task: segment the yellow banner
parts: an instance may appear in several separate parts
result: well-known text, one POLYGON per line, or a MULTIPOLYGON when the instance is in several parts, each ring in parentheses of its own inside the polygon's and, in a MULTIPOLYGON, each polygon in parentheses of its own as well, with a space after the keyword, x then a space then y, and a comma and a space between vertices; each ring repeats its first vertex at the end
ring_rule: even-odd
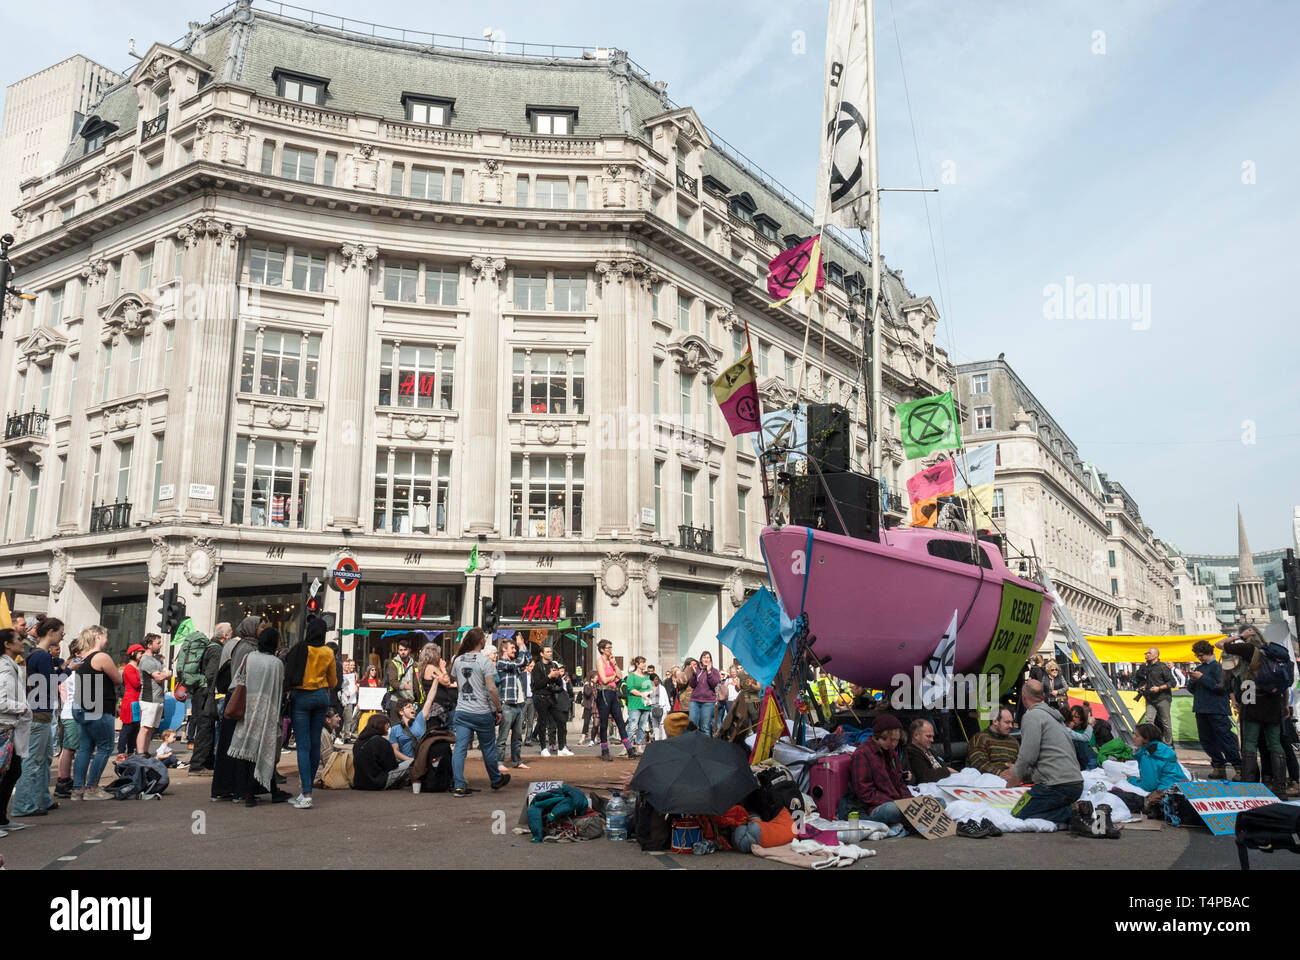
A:
POLYGON ((4 593, 0 591, 0 629, 11 629, 13 625, 11 618, 11 613, 4 593))
POLYGON ((1155 646, 1160 652, 1160 659, 1167 663, 1197 663, 1197 658, 1191 648, 1198 640, 1204 640, 1212 644, 1224 638, 1223 634, 1186 636, 1088 636, 1086 639, 1098 660, 1104 663, 1129 663, 1140 664, 1144 662, 1146 650, 1155 646))

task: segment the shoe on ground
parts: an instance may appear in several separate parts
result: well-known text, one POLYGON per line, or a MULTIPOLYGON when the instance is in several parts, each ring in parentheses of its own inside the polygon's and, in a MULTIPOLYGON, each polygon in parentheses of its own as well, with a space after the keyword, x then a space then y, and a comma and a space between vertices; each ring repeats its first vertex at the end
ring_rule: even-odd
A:
POLYGON ((1214 766, 1206 776, 1206 780, 1222 780, 1226 779, 1226 768, 1223 766, 1214 766))
POLYGON ((0 838, 2 838, 8 835, 8 831, 3 829, 0 829, 0 838))
POLYGON ((0 826, 0 828, 10 833, 25 829, 27 824, 17 821, 10 821, 0 826))
POLYGON ((92 791, 86 791, 83 799, 88 800, 112 800, 116 798, 101 788, 92 791))
POLYGON ((289 801, 290 805, 297 809, 311 809, 313 806, 312 797, 299 794, 289 801))
POLYGON ((1286 795, 1290 797, 1300 796, 1300 782, 1294 781, 1289 781, 1286 786, 1286 795))
POLYGON ((974 839, 982 839, 991 836, 988 830, 982 823, 971 820, 963 822, 957 825, 956 832, 958 836, 974 839))
POLYGON ((602 748, 600 759, 605 762, 612 762, 612 758, 607 748, 602 748))
POLYGON ((274 775, 275 783, 278 784, 283 784, 287 782, 287 778, 283 775, 277 773, 274 775))
POLYGON ((272 796, 271 801, 273 804, 289 802, 292 798, 292 795, 285 791, 277 791, 272 796))
POLYGON ((244 802, 246 807, 254 807, 257 805, 258 801, 256 797, 248 797, 244 802))
POLYGON ((187 770, 187 776, 192 777, 213 777, 213 772, 212 768, 189 767, 187 770))
POLYGON ((551 757, 552 755, 549 749, 543 748, 540 753, 540 756, 545 757, 551 757))
POLYGON ((503 788, 508 785, 512 777, 507 773, 502 775, 500 779, 496 782, 491 784, 491 789, 495 791, 503 788))
POLYGON ((69 794, 69 799, 79 801, 85 799, 84 794, 85 792, 83 788, 82 790, 71 790, 69 794))
POLYGON ((43 809, 38 809, 29 812, 13 811, 15 816, 26 818, 35 817, 42 817, 47 815, 47 811, 43 809))
POLYGON ((575 755, 573 752, 566 747, 561 749, 558 753, 558 756, 567 757, 571 757, 575 755))
POLYGON ((988 835, 994 838, 1001 837, 1004 833, 990 820, 986 818, 980 821, 980 825, 988 831, 988 835))
POLYGON ((472 792, 467 788, 454 788, 452 792, 453 797, 462 798, 471 796, 472 792))

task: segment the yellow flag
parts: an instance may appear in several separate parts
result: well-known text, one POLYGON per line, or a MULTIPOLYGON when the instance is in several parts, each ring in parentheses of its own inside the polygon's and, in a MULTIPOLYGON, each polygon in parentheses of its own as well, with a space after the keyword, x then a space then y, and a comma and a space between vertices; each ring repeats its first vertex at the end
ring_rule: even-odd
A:
POLYGON ((0 629, 12 629, 13 626, 11 617, 11 613, 4 593, 0 591, 0 629))

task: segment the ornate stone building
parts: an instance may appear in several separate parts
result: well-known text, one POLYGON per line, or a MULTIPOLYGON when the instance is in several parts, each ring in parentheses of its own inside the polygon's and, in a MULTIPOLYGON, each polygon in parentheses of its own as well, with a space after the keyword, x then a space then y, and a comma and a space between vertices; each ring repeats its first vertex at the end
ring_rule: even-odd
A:
MULTIPOLYGON (((364 573, 358 589, 330 599, 359 654, 383 651, 385 629, 444 630, 475 621, 475 591, 496 596, 503 626, 546 631, 567 614, 598 621, 620 655, 643 653, 664 666, 705 648, 761 575, 762 486, 750 437, 730 438, 708 385, 744 349, 747 320, 766 404, 793 402, 806 320, 789 309, 770 310, 764 284, 767 260, 811 231, 807 210, 713 137, 692 109, 674 106, 621 51, 590 48, 545 55, 440 48, 416 37, 385 41, 257 11, 238 3, 175 47, 154 45, 131 76, 97 102, 54 174, 23 186, 14 267, 37 302, 8 307, 0 388, 7 407, 0 587, 41 598, 73 627, 101 619, 124 635, 156 622, 157 593, 175 583, 200 626, 266 609, 294 635, 301 578, 351 555, 364 573), (467 576, 465 559, 477 544, 482 565, 467 576)), ((827 237, 826 329, 815 330, 802 399, 841 401, 855 412, 855 454, 866 461, 861 358, 868 264, 848 240, 827 237)), ((953 367, 934 343, 935 307, 886 269, 886 379, 892 402, 949 388, 953 367)), ((896 484, 902 446, 890 438, 886 476, 896 484)))

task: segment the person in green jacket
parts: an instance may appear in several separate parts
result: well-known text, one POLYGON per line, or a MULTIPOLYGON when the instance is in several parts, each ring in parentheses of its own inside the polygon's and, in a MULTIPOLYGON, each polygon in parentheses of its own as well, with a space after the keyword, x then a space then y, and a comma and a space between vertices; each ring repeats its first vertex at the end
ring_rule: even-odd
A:
POLYGON ((627 706, 628 710, 628 730, 629 736, 635 745, 640 746, 645 742, 646 738, 642 731, 649 731, 651 718, 649 697, 653 684, 646 672, 646 658, 641 655, 633 659, 633 670, 626 678, 625 682, 628 690, 627 706))
POLYGON ((1165 790, 1180 782, 1190 779, 1178 761, 1172 747, 1161 741, 1161 730, 1154 723, 1139 724, 1134 735, 1134 751, 1139 767, 1139 775, 1128 777, 1129 782, 1148 791, 1165 790))

